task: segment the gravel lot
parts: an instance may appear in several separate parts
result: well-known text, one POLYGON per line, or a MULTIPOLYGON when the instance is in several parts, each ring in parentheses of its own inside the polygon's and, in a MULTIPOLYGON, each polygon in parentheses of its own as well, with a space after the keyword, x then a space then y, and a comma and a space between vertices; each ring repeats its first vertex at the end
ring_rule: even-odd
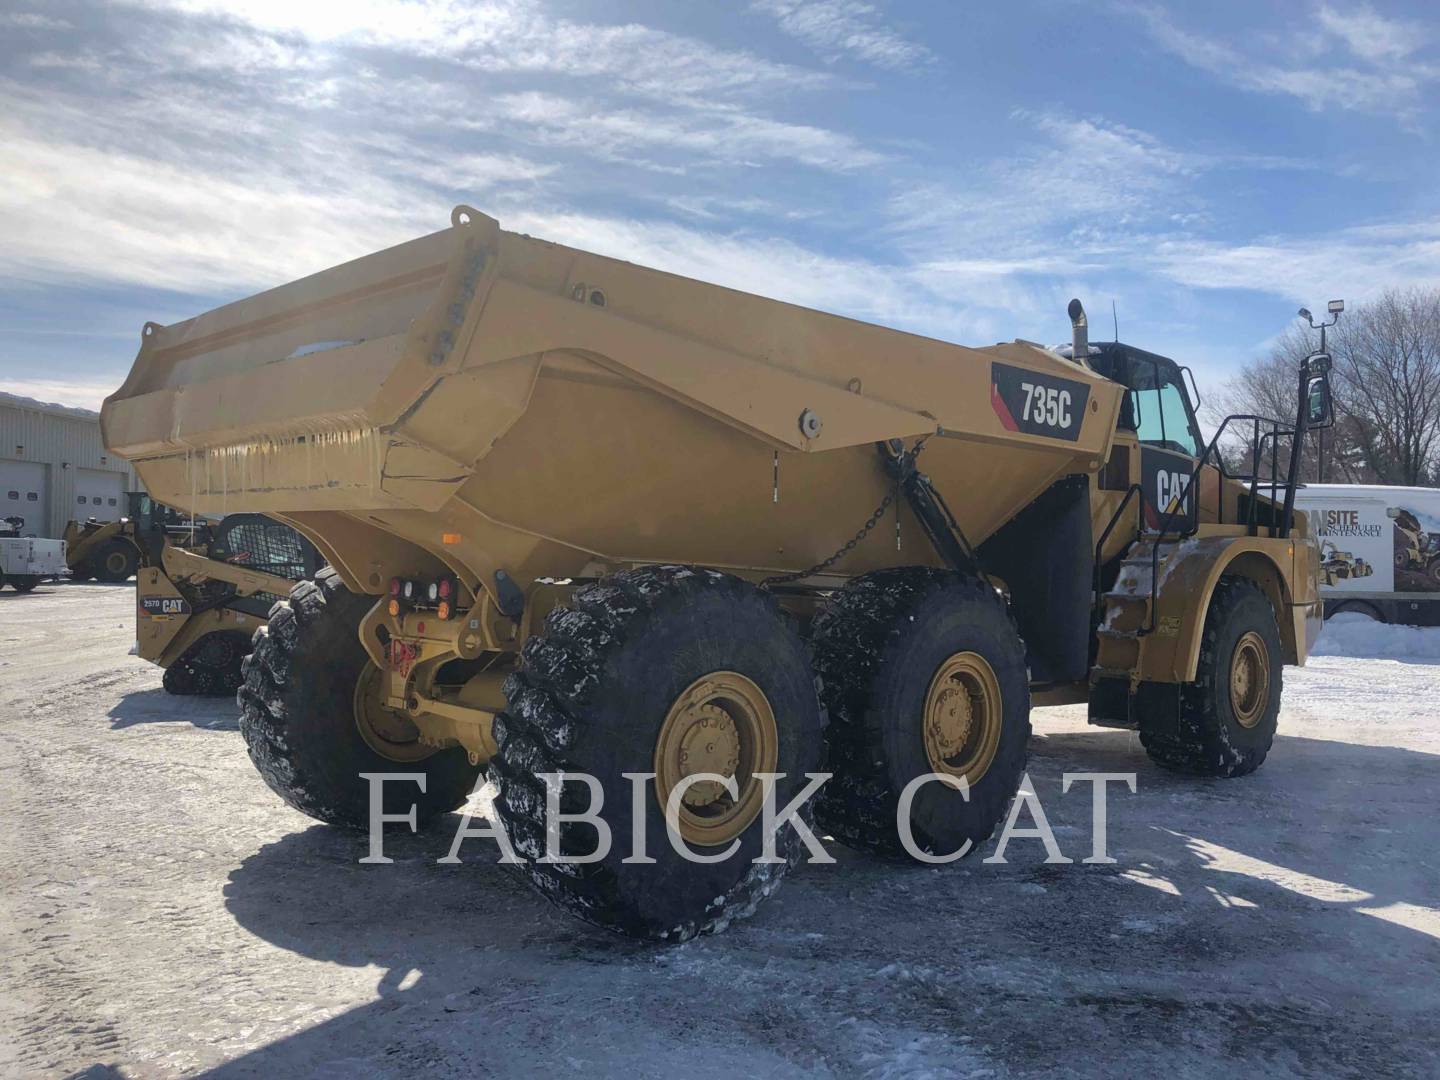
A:
POLYGON ((458 817, 425 834, 387 840, 394 866, 359 866, 365 840, 317 825, 281 804, 249 766, 231 702, 167 698, 156 669, 126 654, 133 639, 131 588, 57 584, 24 596, 0 592, 0 1032, 0 1073, 17 1076, 282 1075, 740 1077, 750 1076, 1315 1075, 1440 1075, 1440 827, 1440 649, 1402 659, 1318 657, 1304 670, 1289 669, 1281 733, 1267 766, 1247 780, 1195 782, 1156 771, 1130 733, 1087 729, 1081 708, 1037 711, 1030 773, 1072 866, 1046 866, 1039 841, 1013 840, 1007 866, 966 862, 938 869, 883 864, 836 847, 837 865, 801 867, 750 922, 676 948, 639 947, 563 916, 495 863, 494 845, 470 841, 463 866, 440 866, 458 817), (1090 787, 1060 795, 1062 771, 1137 772, 1138 794, 1111 794, 1109 867, 1079 863, 1090 849, 1090 787))

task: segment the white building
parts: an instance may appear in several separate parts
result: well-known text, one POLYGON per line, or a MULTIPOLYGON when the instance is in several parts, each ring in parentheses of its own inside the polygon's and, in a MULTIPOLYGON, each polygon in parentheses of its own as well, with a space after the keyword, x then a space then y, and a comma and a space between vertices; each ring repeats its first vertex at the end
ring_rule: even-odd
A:
POLYGON ((125 514, 125 492, 141 488, 130 464, 108 452, 102 444, 98 412, 32 400, 0 391, 0 518, 19 516, 26 520, 21 534, 59 538, 69 519, 115 520, 125 514))

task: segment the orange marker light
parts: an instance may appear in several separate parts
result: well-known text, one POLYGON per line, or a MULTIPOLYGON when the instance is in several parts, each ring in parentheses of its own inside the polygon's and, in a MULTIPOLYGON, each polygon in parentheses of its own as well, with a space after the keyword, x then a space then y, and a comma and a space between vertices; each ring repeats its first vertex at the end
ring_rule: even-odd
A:
POLYGON ((461 543, 461 533, 444 532, 442 535, 442 543, 446 545, 454 545, 461 543))
POLYGON ((400 613, 400 603, 398 599, 392 598, 388 604, 388 612, 391 617, 399 617, 400 613))
POLYGON ((442 621, 450 619, 452 612, 449 600, 442 600, 438 606, 437 612, 438 616, 442 621))

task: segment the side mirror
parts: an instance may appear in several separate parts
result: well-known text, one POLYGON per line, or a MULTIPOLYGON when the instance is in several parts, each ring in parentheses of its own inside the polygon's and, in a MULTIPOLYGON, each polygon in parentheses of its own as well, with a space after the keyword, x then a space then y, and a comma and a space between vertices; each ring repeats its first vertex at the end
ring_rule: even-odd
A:
POLYGON ((1328 373, 1310 377, 1307 388, 1305 405, 1306 427, 1311 430, 1327 428, 1333 426, 1334 420, 1332 395, 1328 373))

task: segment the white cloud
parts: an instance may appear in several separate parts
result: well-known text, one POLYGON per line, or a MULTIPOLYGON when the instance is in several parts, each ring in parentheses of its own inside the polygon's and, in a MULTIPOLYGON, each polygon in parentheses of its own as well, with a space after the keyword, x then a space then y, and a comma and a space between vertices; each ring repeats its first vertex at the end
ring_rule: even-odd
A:
POLYGON ((719 106, 669 113, 645 108, 615 108, 535 91, 493 98, 494 115, 469 121, 476 127, 501 129, 517 122, 540 144, 582 148, 616 161, 633 161, 637 152, 661 152, 666 158, 681 157, 691 164, 711 159, 735 165, 784 159, 831 171, 847 171, 877 164, 885 159, 848 136, 817 127, 777 121, 739 109, 719 106))
POLYGON ((1201 288, 1248 288, 1303 303, 1338 295, 1352 301, 1368 299, 1397 284, 1440 284, 1440 218, 1343 228, 1325 235, 1305 237, 1271 236, 1240 243, 1195 239, 1169 239, 1156 245, 1152 261, 1155 269, 1182 285, 1201 288))
POLYGON ((130 0, 149 8, 232 20, 274 37, 302 40, 314 46, 372 46, 414 56, 454 60, 488 73, 536 73, 608 79, 610 85, 666 100, 720 94, 817 89, 832 84, 829 75, 767 60, 747 51, 718 49, 698 40, 636 24, 608 25, 577 22, 548 16, 538 4, 524 0, 489 0, 473 3, 442 0, 130 0))
POLYGON ((925 46, 907 39, 885 25, 882 14, 875 5, 858 0, 752 0, 752 9, 775 17, 781 30, 805 44, 828 62, 834 62, 846 55, 885 69, 904 70, 931 63, 935 60, 934 54, 925 46))
POLYGON ((1364 60, 1379 64, 1401 60, 1417 50, 1429 36, 1420 25, 1383 17, 1366 4, 1355 4, 1340 10, 1324 5, 1317 12, 1320 24, 1326 32, 1341 40, 1352 53, 1364 60))
POLYGON ((0 223, 7 240, 0 252, 0 277, 36 282, 93 281, 123 282, 191 292, 216 292, 278 283, 428 231, 445 220, 446 205, 435 197, 429 213, 414 191, 360 173, 308 188, 270 176, 223 175, 190 165, 165 163, 116 149, 101 149, 44 137, 11 121, 0 120, 10 183, 0 186, 0 223))
MULTIPOLYGON (((118 375, 112 380, 99 381, 82 379, 42 379, 6 377, 0 384, 0 391, 42 402, 98 411, 104 398, 115 391, 123 380, 123 375, 118 375)), ((136 342, 137 349, 139 340, 137 333, 136 342)))
POLYGON ((0 12, 0 27, 7 27, 24 31, 61 31, 71 29, 73 25, 65 20, 35 12, 13 12, 0 12))
POLYGON ((1326 7, 1318 12, 1322 30, 1347 48, 1354 63, 1343 65, 1324 57, 1326 38, 1312 38, 1296 46, 1287 58, 1285 43, 1270 35, 1250 35, 1264 47, 1250 50, 1179 26, 1167 11, 1152 5, 1127 5, 1156 43, 1192 66, 1244 90, 1293 97, 1315 111, 1331 108, 1392 115, 1409 126, 1419 109, 1421 88, 1440 77, 1440 68, 1411 60, 1398 64, 1418 48, 1425 36, 1406 24, 1382 18, 1363 5, 1338 13, 1326 7), (1308 58, 1309 66, 1297 62, 1308 58))

